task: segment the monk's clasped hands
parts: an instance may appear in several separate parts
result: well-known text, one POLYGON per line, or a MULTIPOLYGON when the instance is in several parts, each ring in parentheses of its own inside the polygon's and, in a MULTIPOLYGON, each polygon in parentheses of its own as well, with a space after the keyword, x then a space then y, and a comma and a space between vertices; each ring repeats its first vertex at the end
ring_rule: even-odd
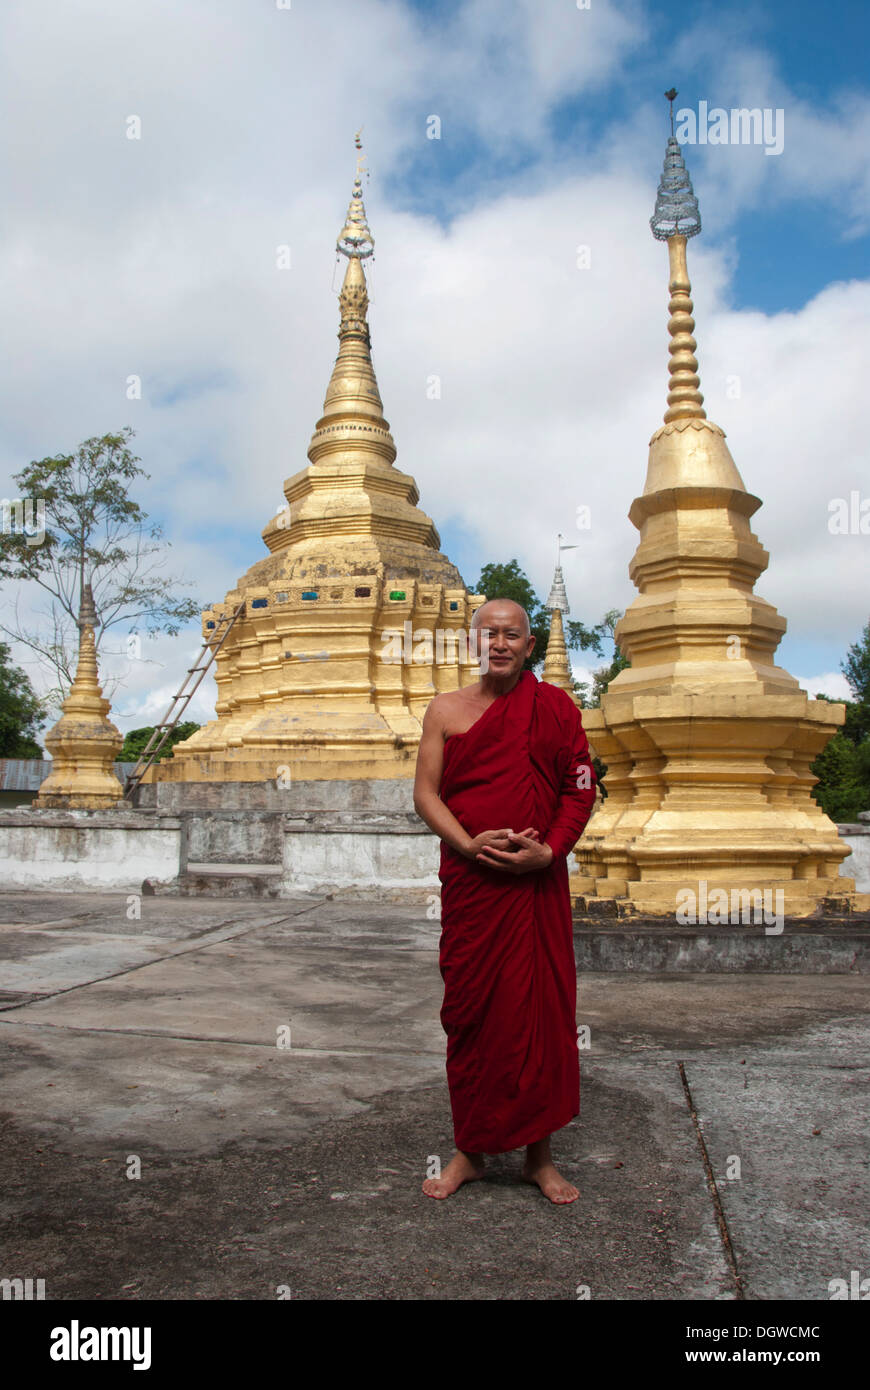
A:
POLYGON ((547 868, 552 863, 554 855, 550 846, 541 842, 539 834, 533 826, 521 832, 515 832, 509 829, 495 832, 484 832, 473 841, 474 854, 470 856, 492 868, 514 874, 522 874, 547 868))

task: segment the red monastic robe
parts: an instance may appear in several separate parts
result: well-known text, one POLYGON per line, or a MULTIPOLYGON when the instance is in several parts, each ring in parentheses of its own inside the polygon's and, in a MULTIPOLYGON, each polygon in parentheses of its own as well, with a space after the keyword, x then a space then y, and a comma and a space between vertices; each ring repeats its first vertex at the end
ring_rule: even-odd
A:
POLYGON ((576 1023, 576 973, 566 857, 583 831, 595 801, 595 780, 580 712, 567 693, 524 670, 512 691, 496 698, 468 731, 445 740, 440 797, 470 835, 506 827, 519 833, 532 826, 555 852, 549 868, 515 876, 463 856, 442 841, 440 967, 445 987, 440 1019, 447 1035, 447 1073, 457 1148, 491 1155, 525 1146, 566 1125, 579 1111, 579 1066, 576 1023))

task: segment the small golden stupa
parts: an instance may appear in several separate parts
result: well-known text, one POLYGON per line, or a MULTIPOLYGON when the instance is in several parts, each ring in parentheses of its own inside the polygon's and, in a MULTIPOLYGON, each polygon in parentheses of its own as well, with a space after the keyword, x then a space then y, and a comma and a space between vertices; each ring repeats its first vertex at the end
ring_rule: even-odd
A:
POLYGON ((838 871, 849 850, 810 793, 815 781, 809 765, 844 721, 845 706, 810 699, 792 676, 772 659, 787 623, 752 587, 770 559, 748 523, 762 502, 747 491, 718 426, 707 420, 700 391, 685 244, 701 229, 698 207, 672 125, 652 225, 655 238, 667 240, 670 266, 670 388, 663 426, 652 435, 645 488, 628 513, 641 536, 629 573, 640 592, 615 630, 618 644, 632 663, 612 681, 599 709, 583 711, 590 744, 607 766, 605 801, 590 822, 575 853, 585 878, 572 884, 589 907, 597 901, 622 899, 640 912, 674 913, 677 891, 688 888, 701 899, 713 888, 734 894, 781 890, 784 912, 804 916, 827 898, 847 899, 855 884, 838 871))
POLYGON ((287 505, 261 533, 270 555, 251 567, 221 604, 203 613, 204 639, 243 601, 245 606, 216 656, 217 717, 182 743, 144 780, 199 781, 264 781, 280 776, 307 779, 412 777, 424 711, 435 694, 474 682, 479 672, 467 639, 472 615, 484 597, 469 595, 457 569, 440 550, 440 538, 431 518, 418 508, 419 493, 413 477, 395 468, 396 449, 383 409, 371 357, 364 261, 375 249, 362 198, 363 159, 360 153, 347 217, 336 246, 348 262, 340 295, 339 352, 308 452, 310 464, 284 482, 287 505))
POLYGON ((90 583, 84 583, 82 590, 78 623, 80 634, 76 674, 68 696, 63 702, 61 718, 43 738, 53 760, 52 770, 41 785, 31 807, 35 809, 103 809, 120 806, 124 788, 112 769, 124 738, 107 717, 111 702, 102 697, 96 657, 95 630, 98 622, 90 583))

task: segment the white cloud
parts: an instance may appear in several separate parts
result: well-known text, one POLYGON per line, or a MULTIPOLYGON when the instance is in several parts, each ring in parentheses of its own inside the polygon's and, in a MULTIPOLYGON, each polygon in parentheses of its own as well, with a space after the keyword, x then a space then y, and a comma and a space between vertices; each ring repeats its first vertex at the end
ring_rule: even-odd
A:
POLYGON ((828 672, 818 676, 810 677, 797 677, 800 685, 811 697, 821 694, 840 701, 851 701, 853 697, 850 687, 842 673, 828 672))
POLYGON ((432 49, 427 69, 446 102, 444 117, 452 124, 452 137, 469 128, 485 139, 490 151, 503 155, 512 147, 534 148, 538 156, 548 140, 548 119, 551 105, 564 97, 601 91, 625 57, 647 36, 648 23, 641 0, 597 0, 586 10, 575 4, 536 0, 467 0, 451 21, 436 20, 428 30, 432 49))
MULTIPOLYGON (((101 667, 121 678, 113 693, 110 717, 122 733, 138 727, 146 727, 164 719, 184 679, 187 669, 199 661, 200 645, 195 636, 171 638, 165 635, 142 643, 141 659, 131 661, 124 659, 101 662, 101 667)), ((217 690, 212 666, 181 716, 182 720, 204 723, 213 718, 217 690)))

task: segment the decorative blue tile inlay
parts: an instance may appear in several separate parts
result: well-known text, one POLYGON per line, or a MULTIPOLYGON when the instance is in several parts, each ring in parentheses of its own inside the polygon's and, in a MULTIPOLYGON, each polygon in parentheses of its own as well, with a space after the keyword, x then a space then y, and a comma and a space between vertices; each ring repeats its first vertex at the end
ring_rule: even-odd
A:
POLYGON ((304 591, 301 595, 301 600, 317 600, 319 596, 317 591, 304 591))

